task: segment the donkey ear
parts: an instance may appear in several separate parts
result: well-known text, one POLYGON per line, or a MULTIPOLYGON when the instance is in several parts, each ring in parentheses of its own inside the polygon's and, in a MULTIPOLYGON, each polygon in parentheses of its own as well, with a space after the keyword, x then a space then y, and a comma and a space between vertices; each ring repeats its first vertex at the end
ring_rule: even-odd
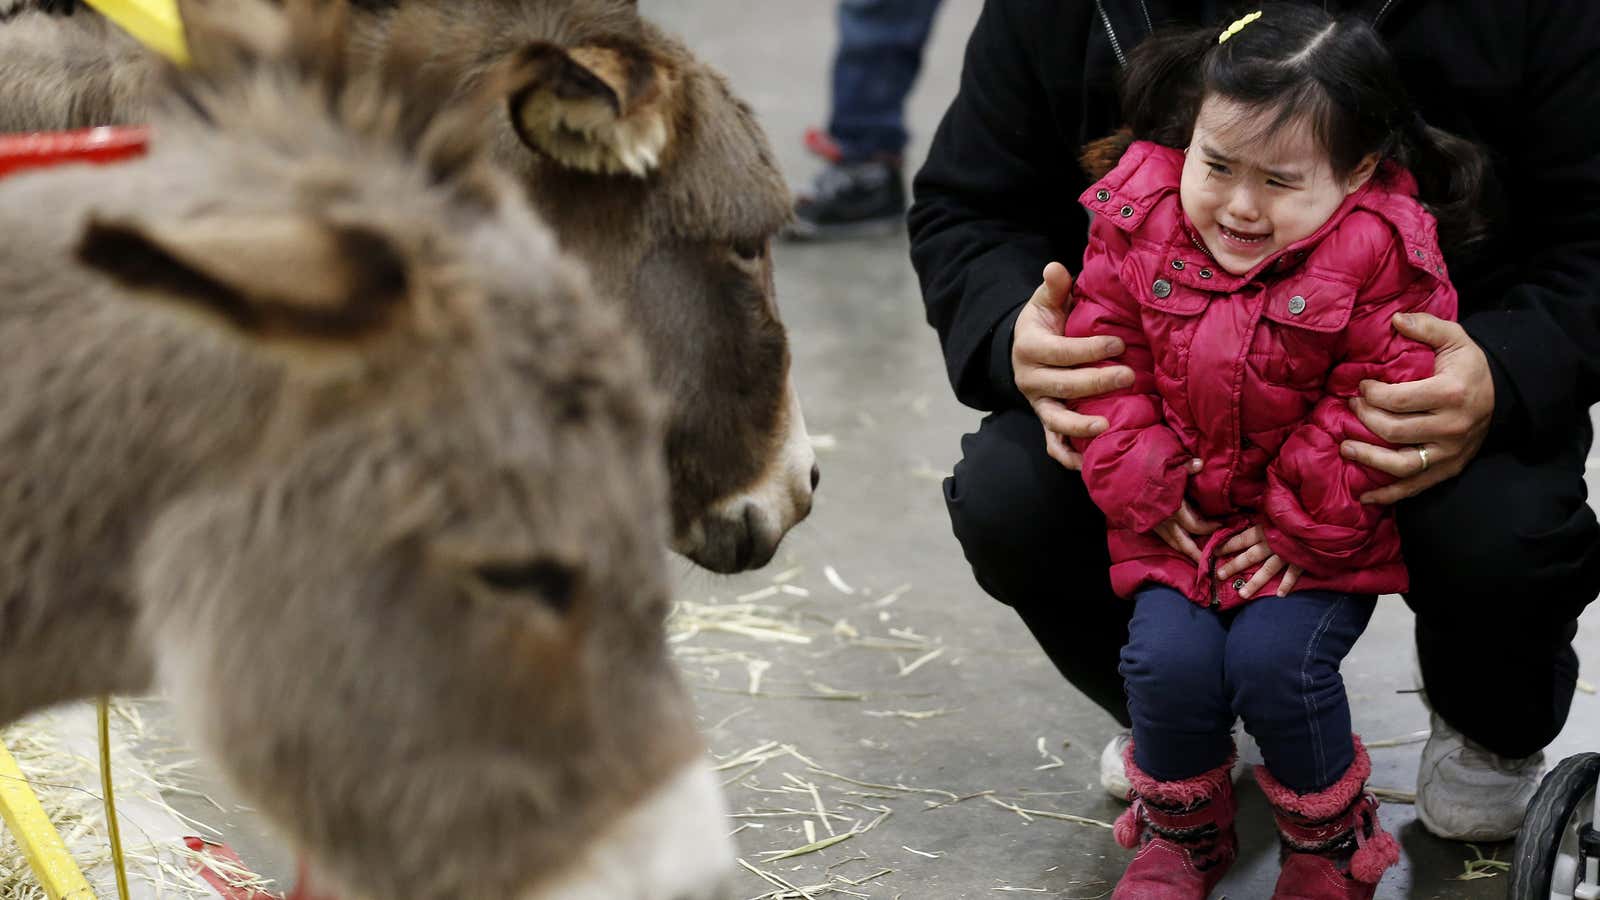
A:
POLYGON ((570 168, 602 174, 628 173, 642 178, 656 170, 673 141, 680 76, 670 63, 636 46, 624 44, 586 45, 568 48, 537 42, 520 50, 510 67, 506 88, 511 122, 521 140, 531 148, 570 168))
POLYGON ((406 303, 409 279, 405 259, 388 238, 365 228, 335 225, 300 216, 250 218, 233 215, 164 222, 97 219, 90 220, 76 250, 79 261, 125 286, 182 308, 215 316, 248 337, 271 340, 346 341, 378 334, 392 326, 406 303))

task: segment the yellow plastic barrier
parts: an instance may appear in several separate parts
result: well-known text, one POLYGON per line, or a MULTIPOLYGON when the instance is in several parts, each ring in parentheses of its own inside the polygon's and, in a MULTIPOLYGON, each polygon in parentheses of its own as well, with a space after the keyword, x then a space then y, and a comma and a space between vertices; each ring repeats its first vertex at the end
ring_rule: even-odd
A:
POLYGON ((189 56, 176 0, 86 0, 95 8, 147 46, 182 65, 189 63, 189 56))
POLYGON ((30 867, 51 900, 95 900, 95 895, 81 871, 69 854, 59 834, 49 820, 42 806, 9 752, 0 744, 0 815, 24 853, 30 867))

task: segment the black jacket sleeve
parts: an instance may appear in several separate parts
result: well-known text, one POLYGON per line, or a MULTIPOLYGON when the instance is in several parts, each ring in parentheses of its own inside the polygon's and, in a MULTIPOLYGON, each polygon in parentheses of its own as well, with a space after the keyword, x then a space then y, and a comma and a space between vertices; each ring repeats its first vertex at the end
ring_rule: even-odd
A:
POLYGON ((1063 82, 1081 78, 1091 4, 1053 0, 987 0, 968 43, 959 91, 936 132, 928 159, 914 181, 915 201, 909 215, 912 261, 920 279, 928 321, 939 333, 952 386, 961 402, 983 410, 1023 405, 1012 378, 1010 362, 1011 333, 1019 310, 1039 284, 1045 264, 1056 260, 1077 271, 1087 239, 1087 216, 1076 200, 1088 181, 1078 166, 1080 109, 1061 106, 1081 103, 1082 86, 1063 82))
POLYGON ((1586 420, 1588 407, 1600 400, 1600 3, 1530 3, 1523 56, 1526 66, 1521 94, 1526 116, 1515 144, 1493 148, 1508 158, 1497 168, 1505 174, 1507 219, 1490 227, 1512 229, 1511 242, 1522 249, 1512 283, 1496 304, 1466 316, 1463 325, 1490 357, 1496 391, 1496 410, 1490 438, 1498 446, 1538 448, 1586 420))

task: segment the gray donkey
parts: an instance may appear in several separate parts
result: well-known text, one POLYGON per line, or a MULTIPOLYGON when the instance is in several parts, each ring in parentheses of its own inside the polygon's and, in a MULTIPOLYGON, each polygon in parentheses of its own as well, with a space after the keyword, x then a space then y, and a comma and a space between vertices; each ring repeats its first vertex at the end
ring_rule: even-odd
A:
MULTIPOLYGON (((346 0, 353 8, 354 66, 368 69, 401 47, 465 99, 486 96, 492 155, 521 181, 565 250, 586 264, 601 295, 624 303, 626 317, 645 339, 654 382, 667 390, 669 409, 666 442, 671 489, 673 546, 705 567, 726 572, 764 565, 788 529, 808 514, 818 472, 789 372, 787 337, 775 301, 769 240, 789 216, 789 195, 753 115, 721 78, 677 41, 639 17, 635 0, 346 0), (493 76, 511 65, 525 76, 512 82, 493 76)), ((76 5, 69 0, 0 0, 0 80, 0 131, 63 128, 142 120, 157 61, 86 9, 70 16, 44 14, 76 5)))
MULTIPOLYGON (((316 879, 349 899, 681 900, 722 896, 731 854, 720 797, 665 644, 667 496, 659 451, 663 416, 637 339, 530 210, 517 183, 490 164, 477 110, 404 52, 354 72, 346 67, 343 19, 303 3, 213 21, 191 17, 198 67, 165 76, 149 157, 110 167, 69 166, 0 180, 0 578, 0 723, 69 698, 161 688, 208 757, 311 860, 316 879)), ((494 75, 514 90, 530 71, 513 65, 494 75)))

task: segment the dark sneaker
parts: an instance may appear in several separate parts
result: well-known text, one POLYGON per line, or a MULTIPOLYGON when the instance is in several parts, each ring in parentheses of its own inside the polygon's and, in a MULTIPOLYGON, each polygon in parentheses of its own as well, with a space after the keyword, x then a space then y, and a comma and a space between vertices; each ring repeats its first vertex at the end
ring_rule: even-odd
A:
POLYGON ((817 176, 809 190, 800 194, 796 203, 794 220, 785 231, 785 237, 796 240, 827 240, 883 235, 893 233, 902 227, 906 211, 906 194, 899 166, 886 161, 877 160, 857 163, 829 163, 817 176))

